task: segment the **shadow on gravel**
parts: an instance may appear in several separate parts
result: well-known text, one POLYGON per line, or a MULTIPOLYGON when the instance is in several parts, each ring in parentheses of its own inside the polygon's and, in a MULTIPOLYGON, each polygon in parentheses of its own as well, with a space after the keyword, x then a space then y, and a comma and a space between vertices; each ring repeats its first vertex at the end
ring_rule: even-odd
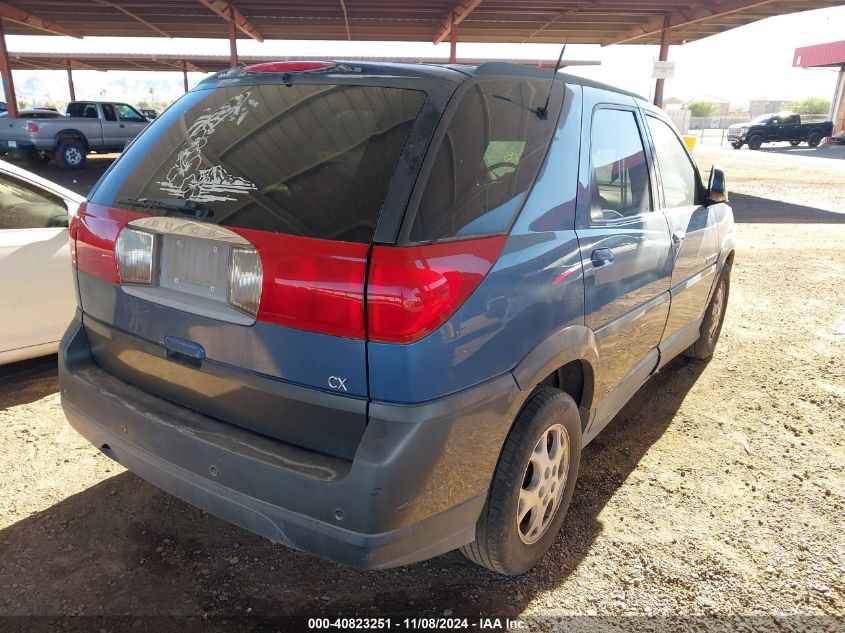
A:
POLYGON ((764 153, 803 156, 818 158, 836 159, 845 160, 845 146, 831 143, 814 148, 812 148, 803 143, 794 147, 788 144, 781 144, 770 146, 764 146, 757 150, 764 153))
POLYGON ((773 200, 760 197, 736 193, 731 193, 729 203, 733 210, 736 223, 795 223, 828 224, 845 223, 845 213, 838 213, 807 206, 773 200))
POLYGON ((57 360, 57 354, 0 366, 0 411, 19 405, 33 402, 58 391, 57 360))
MULTIPOLYGON (((538 568, 519 578, 504 578, 474 566, 456 552, 407 567, 377 572, 363 572, 336 565, 273 544, 197 510, 128 473, 119 474, 0 531, 0 615, 156 615, 224 615, 277 616, 314 615, 331 616, 440 616, 449 608, 454 616, 517 616, 537 593, 558 587, 589 554, 593 542, 604 529, 598 515, 654 442, 660 438, 706 365, 677 359, 651 380, 619 414, 607 429, 585 450, 571 511, 551 553, 538 568)), ((66 619, 62 626, 74 628, 66 619)))

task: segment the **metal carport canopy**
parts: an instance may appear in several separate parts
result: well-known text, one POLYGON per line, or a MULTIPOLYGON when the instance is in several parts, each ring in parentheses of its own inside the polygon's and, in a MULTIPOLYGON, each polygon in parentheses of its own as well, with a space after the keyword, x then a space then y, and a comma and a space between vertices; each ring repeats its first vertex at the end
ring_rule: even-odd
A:
MULTIPOLYGON (((81 38, 87 36, 229 38, 230 66, 238 63, 237 38, 370 41, 450 41, 450 61, 456 61, 457 42, 519 43, 660 44, 659 60, 666 61, 670 44, 690 42, 770 16, 839 5, 839 0, 695 0, 686 3, 675 0, 471 0, 15 0, 11 2, 0 1, 0 71, 10 116, 16 116, 17 106, 5 34, 53 34, 81 38)), ((655 104, 662 105, 664 79, 656 79, 655 104)), ((73 65, 65 62, 71 91, 73 65)))
POLYGON ((80 36, 131 36, 228 38, 230 22, 235 28, 237 36, 264 39, 349 40, 360 41, 443 41, 449 38, 452 25, 459 26, 461 42, 561 43, 568 37, 571 43, 612 44, 616 43, 659 44, 665 16, 671 29, 669 44, 689 42, 770 16, 842 4, 836 0, 697 0, 682 2, 675 0, 599 0, 595 2, 546 0, 121 0, 18 0, 0 3, 0 12, 8 34, 64 34, 80 36))

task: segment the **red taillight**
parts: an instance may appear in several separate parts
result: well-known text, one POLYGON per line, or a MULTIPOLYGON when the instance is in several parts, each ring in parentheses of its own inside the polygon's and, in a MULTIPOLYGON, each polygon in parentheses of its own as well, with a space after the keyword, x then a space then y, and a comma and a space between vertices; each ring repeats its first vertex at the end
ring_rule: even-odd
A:
POLYGON ((458 309, 486 275, 499 255, 506 240, 505 236, 492 237, 409 247, 374 246, 372 254, 367 292, 368 334, 371 340, 388 342, 405 343, 420 339, 440 326, 458 309))
POLYGON ((79 214, 79 209, 71 218, 69 224, 69 245, 72 265, 75 269, 77 267, 76 244, 79 228, 80 221, 79 214))
POLYGON ((28 120, 27 125, 27 132, 30 133, 35 133, 39 132, 40 128, 39 128, 38 124, 28 120))
POLYGON ((286 72, 290 73, 316 71, 329 69, 336 66, 335 62, 313 61, 278 61, 274 62, 261 63, 247 66, 243 70, 252 73, 261 73, 286 72))
POLYGON ((257 320, 290 327, 351 338, 363 338, 365 334, 364 321, 364 290, 368 245, 289 236, 249 230, 233 229, 255 246, 261 258, 263 273, 263 286, 257 320))
MULTIPOLYGON (((490 270, 505 244, 506 236, 462 240, 421 246, 398 247, 377 245, 372 247, 366 296, 367 319, 365 324, 365 283, 370 245, 291 236, 231 227, 254 246, 260 258, 263 277, 257 320, 325 334, 385 342, 408 343, 419 339, 438 328, 460 307, 490 270)), ((114 284, 121 283, 115 253, 115 243, 119 233, 129 222, 146 215, 87 203, 82 205, 70 224, 72 259, 79 270, 114 284)))
POLYGON ((121 229, 133 219, 144 217, 143 214, 87 203, 83 203, 78 210, 76 218, 76 249, 75 256, 77 268, 81 271, 115 284, 119 283, 118 268, 114 253, 116 239, 121 229))

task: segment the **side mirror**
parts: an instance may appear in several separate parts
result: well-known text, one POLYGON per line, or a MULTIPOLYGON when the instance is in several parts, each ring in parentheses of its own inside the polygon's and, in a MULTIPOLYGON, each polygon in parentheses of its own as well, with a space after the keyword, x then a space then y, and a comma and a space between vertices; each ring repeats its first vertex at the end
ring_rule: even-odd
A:
POLYGON ((715 166, 712 166, 708 182, 706 205, 728 202, 728 191, 727 191, 725 175, 723 171, 715 166))

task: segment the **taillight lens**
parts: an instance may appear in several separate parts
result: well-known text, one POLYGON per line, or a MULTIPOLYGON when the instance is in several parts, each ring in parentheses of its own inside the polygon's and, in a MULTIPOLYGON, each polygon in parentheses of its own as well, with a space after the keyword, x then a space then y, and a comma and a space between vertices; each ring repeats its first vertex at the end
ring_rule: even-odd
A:
POLYGON ((255 317, 258 312, 261 296, 263 281, 263 274, 261 260, 256 250, 252 248, 233 247, 230 254, 229 271, 229 288, 228 302, 235 308, 255 317))
POLYGON ((77 266, 77 253, 76 246, 80 223, 79 210, 71 218, 69 224, 69 245, 72 265, 75 269, 77 266))
POLYGON ((506 236, 493 237, 409 247, 374 246, 372 255, 367 293, 368 335, 371 340, 398 343, 408 343, 419 339, 438 328, 460 307, 489 271, 504 246, 506 236))
POLYGON ((27 122, 27 132, 30 133, 35 133, 39 132, 40 128, 39 128, 38 124, 31 121, 27 122))
MULTIPOLYGON (((230 306, 263 322, 330 335, 394 343, 411 343, 435 331, 458 310, 489 272, 504 247, 506 236, 459 240, 419 246, 384 246, 324 240, 242 229, 234 229, 249 245, 231 244, 228 265, 229 289, 226 301, 230 306)), ((140 229, 128 223, 147 217, 143 214, 83 203, 69 230, 79 271, 114 284, 158 284, 157 252, 160 242, 151 230, 140 229)))
POLYGON ((260 309, 257 315, 259 321, 320 333, 353 338, 365 338, 364 311, 364 291, 369 245, 274 234, 260 231, 238 230, 256 249, 261 257, 264 277, 260 309))
POLYGON ((119 274, 121 283, 138 284, 151 284, 153 280, 153 271, 155 235, 149 232, 139 230, 129 227, 125 227, 118 236, 115 248, 115 256, 117 260, 119 274))

